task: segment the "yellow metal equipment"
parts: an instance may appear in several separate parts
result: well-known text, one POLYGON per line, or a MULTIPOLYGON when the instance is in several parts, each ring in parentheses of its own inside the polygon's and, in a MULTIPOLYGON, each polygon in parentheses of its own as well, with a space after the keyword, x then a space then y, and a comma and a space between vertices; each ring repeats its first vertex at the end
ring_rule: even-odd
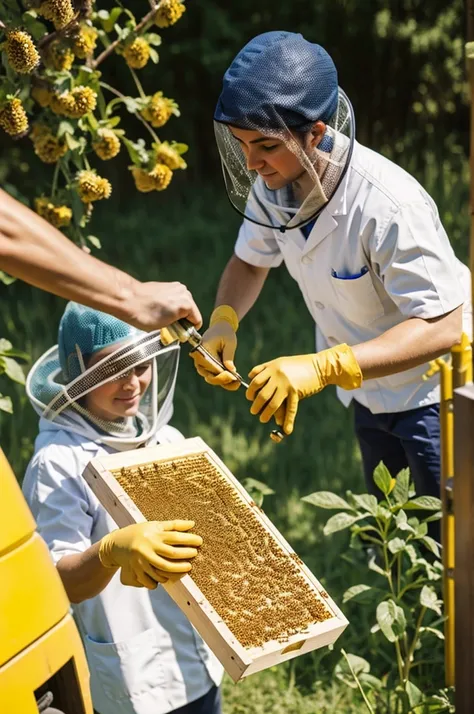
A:
POLYGON ((453 347, 450 361, 440 358, 432 362, 427 377, 440 371, 441 398, 440 403, 441 446, 441 495, 443 516, 442 520, 443 570, 443 593, 446 619, 445 626, 445 672, 446 686, 454 686, 455 682, 455 543, 455 524, 453 490, 454 464, 454 429, 453 390, 473 380, 472 362, 472 349, 467 335, 463 333, 460 345, 453 347))
POLYGON ((36 532, 36 525, 4 454, 0 448, 0 652, 0 712, 7 714, 38 714, 36 699, 46 690, 53 692, 55 708, 70 714, 93 714, 89 688, 89 674, 81 640, 69 611, 69 602, 56 569, 52 562, 46 545, 36 532))

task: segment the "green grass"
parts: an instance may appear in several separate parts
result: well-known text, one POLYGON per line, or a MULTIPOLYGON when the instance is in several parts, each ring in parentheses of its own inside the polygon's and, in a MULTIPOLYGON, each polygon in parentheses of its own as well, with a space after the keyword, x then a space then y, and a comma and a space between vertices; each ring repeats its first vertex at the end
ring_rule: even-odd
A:
MULTIPOLYGON (((253 477, 269 484, 276 494, 266 498, 263 508, 339 604, 345 588, 366 578, 367 569, 362 559, 357 567, 347 562, 347 536, 325 539, 321 530, 326 516, 300 500, 302 496, 316 490, 364 492, 364 486, 359 455, 352 429, 352 413, 338 402, 332 388, 301 404, 294 434, 279 446, 269 440, 269 428, 251 416, 242 389, 233 394, 207 385, 197 374, 183 346, 173 422, 187 436, 201 436, 212 446, 238 478, 253 477)), ((232 252, 239 221, 223 196, 221 188, 190 187, 180 195, 175 191, 171 202, 167 196, 133 196, 133 202, 98 206, 91 231, 99 236, 104 246, 101 257, 145 280, 181 280, 190 288, 206 319, 211 312, 218 278, 232 252)), ((332 672, 340 657, 339 646, 365 657, 383 671, 379 650, 369 632, 374 621, 358 606, 344 607, 351 623, 333 651, 327 649, 300 657, 290 663, 254 676, 236 686, 225 681, 225 714, 282 714, 345 713, 365 711, 359 695, 333 679, 332 672)), ((245 375, 256 363, 285 354, 295 354, 314 351, 314 326, 298 289, 284 268, 272 271, 259 301, 240 326, 236 366, 245 375)), ((57 323, 66 303, 18 282, 9 288, 3 288, 0 334, 31 353, 34 359, 56 341, 57 323)), ((21 388, 12 387, 1 380, 1 390, 14 395, 14 418, 0 416, 0 441, 20 480, 30 455, 38 421, 21 388)), ((462 233, 463 218, 456 223, 457 239, 462 233)))

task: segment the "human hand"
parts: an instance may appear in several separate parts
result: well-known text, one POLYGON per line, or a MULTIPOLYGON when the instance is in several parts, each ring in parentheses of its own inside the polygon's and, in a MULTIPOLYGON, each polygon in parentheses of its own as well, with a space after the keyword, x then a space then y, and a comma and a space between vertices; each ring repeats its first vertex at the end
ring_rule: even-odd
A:
POLYGON ((211 316, 209 327, 203 335, 201 344, 211 355, 223 363, 226 369, 219 372, 218 367, 207 361, 205 357, 197 351, 192 351, 190 355, 194 361, 197 372, 210 384, 220 386, 230 391, 236 391, 240 386, 240 382, 232 374, 236 369, 233 361, 237 345, 236 332, 238 328, 238 319, 234 310, 229 306, 222 305, 215 309, 211 316))
POLYGON ((315 354, 282 357, 256 366, 249 374, 251 382, 246 393, 246 398, 253 402, 250 410, 253 415, 260 414, 260 422, 267 423, 274 414, 276 422, 288 435, 292 433, 297 412, 299 400, 317 393, 330 384, 335 384, 346 389, 356 389, 362 385, 362 373, 350 346, 343 344, 315 354))
POLYGON ((197 548, 202 545, 202 538, 195 534, 185 532, 194 527, 194 522, 186 520, 176 520, 172 521, 154 521, 135 524, 114 531, 102 538, 99 548, 99 558, 103 566, 109 568, 121 568, 121 582, 125 585, 155 589, 158 585, 190 571, 192 566, 188 561, 197 555, 197 548))
POLYGON ((186 318, 198 329, 202 326, 202 316, 190 292, 185 285, 179 282, 146 282, 135 285, 131 296, 127 301, 127 309, 128 315, 123 319, 127 322, 140 329, 148 331, 159 329, 171 324, 179 319, 186 318))

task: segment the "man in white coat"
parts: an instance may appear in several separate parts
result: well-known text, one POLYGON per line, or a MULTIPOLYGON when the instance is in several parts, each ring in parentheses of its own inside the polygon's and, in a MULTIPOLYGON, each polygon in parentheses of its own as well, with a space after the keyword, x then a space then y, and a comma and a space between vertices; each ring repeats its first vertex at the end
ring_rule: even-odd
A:
POLYGON ((439 494, 440 462, 439 390, 437 379, 423 380, 428 361, 446 353, 461 340, 464 304, 465 330, 470 326, 470 271, 456 259, 432 199, 414 178, 390 161, 356 142, 354 117, 350 102, 338 85, 337 71, 325 49, 289 32, 269 32, 252 39, 238 54, 225 74, 215 114, 215 129, 229 199, 244 218, 232 256, 224 270, 203 346, 225 362, 228 371, 217 374, 197 353, 192 354, 198 371, 209 383, 236 390, 240 385, 233 376, 238 324, 255 302, 270 270, 283 262, 299 286, 308 309, 317 326, 316 354, 280 357, 253 368, 247 398, 252 401, 251 412, 267 423, 273 416, 288 435, 292 433, 299 399, 313 395, 333 383, 346 406, 353 398, 356 434, 360 445, 368 488, 376 494, 372 472, 382 459, 393 475, 409 466, 418 494, 439 494))

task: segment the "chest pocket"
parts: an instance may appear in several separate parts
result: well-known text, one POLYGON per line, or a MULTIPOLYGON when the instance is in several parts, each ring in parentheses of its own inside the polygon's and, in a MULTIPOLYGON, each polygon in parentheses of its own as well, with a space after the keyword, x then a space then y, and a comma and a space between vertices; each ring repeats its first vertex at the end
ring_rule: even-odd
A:
POLYGON ((337 277, 333 272, 331 276, 331 281, 337 300, 338 307, 344 317, 356 324, 363 325, 369 325, 384 315, 384 308, 373 284, 372 278, 369 270, 365 269, 359 276, 346 278, 337 277))

